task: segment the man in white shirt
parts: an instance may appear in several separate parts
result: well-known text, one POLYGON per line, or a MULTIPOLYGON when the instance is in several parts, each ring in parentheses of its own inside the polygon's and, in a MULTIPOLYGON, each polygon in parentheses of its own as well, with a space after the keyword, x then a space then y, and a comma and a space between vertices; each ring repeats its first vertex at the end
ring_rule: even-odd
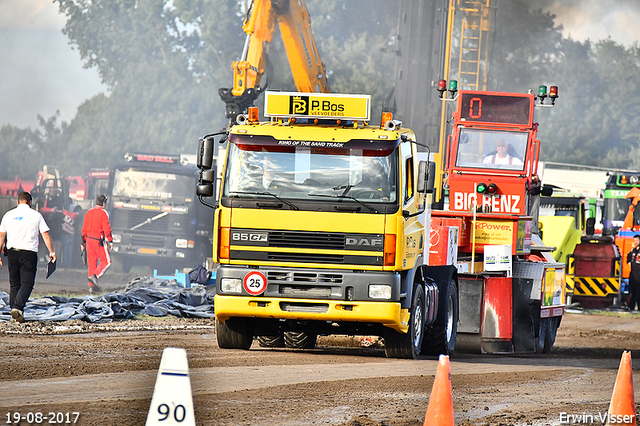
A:
POLYGON ((508 154, 508 146, 504 139, 500 139, 497 144, 497 153, 488 155, 483 159, 483 164, 513 165, 523 165, 522 160, 516 157, 512 156, 508 154))
MULTIPOLYGON (((56 262, 56 255, 53 250, 53 244, 49 232, 49 228, 41 214, 31 208, 32 198, 29 192, 23 192, 19 194, 17 207, 7 212, 3 217, 0 223, 0 249, 6 242, 10 287, 10 301, 11 313, 14 320, 21 323, 25 321, 23 312, 34 286, 38 259, 39 235, 41 234, 47 248, 52 261, 56 262)), ((0 268, 3 264, 1 256, 0 258, 0 268)))

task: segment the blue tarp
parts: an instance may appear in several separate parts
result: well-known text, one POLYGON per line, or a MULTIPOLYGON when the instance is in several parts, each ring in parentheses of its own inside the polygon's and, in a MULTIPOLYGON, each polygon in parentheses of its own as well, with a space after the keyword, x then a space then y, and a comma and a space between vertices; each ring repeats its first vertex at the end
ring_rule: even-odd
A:
MULTIPOLYGON (((213 295, 207 293, 206 288, 202 286, 196 286, 186 289, 178 285, 175 280, 169 280, 158 278, 140 277, 129 282, 122 293, 115 292, 99 296, 67 297, 52 296, 35 299, 30 299, 25 308, 24 315, 26 321, 55 321, 80 320, 92 323, 101 323, 117 320, 131 319, 138 314, 144 314, 157 317, 169 315, 184 318, 214 318, 213 295)), ((9 295, 5 292, 0 292, 0 321, 10 321, 9 295)))

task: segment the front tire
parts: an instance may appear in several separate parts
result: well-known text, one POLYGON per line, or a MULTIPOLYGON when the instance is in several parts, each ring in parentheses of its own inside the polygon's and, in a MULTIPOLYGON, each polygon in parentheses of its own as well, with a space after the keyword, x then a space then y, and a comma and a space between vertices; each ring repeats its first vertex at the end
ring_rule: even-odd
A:
POLYGON ((454 353, 457 334, 457 330, 458 314, 459 310, 457 288, 454 280, 450 280, 446 297, 445 306, 446 310, 444 316, 444 322, 440 323, 437 322, 425 330, 425 336, 422 347, 422 352, 428 355, 451 355, 454 353))
POLYGON ((384 332, 385 348, 385 353, 388 358, 416 359, 420 353, 423 337, 425 319, 424 298, 424 290, 422 286, 418 285, 414 292, 413 296, 409 321, 409 328, 407 333, 401 333, 387 327, 384 332))
POLYGON ((242 349, 247 350, 252 346, 254 328, 252 323, 248 319, 242 318, 230 318, 223 322, 219 322, 216 316, 216 335, 219 348, 228 349, 242 349))

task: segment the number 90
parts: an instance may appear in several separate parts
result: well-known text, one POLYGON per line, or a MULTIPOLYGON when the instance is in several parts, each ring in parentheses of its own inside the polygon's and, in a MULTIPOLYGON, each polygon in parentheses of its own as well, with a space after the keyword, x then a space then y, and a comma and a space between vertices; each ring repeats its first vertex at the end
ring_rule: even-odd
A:
MULTIPOLYGON (((186 414, 186 408, 180 404, 175 407, 173 411, 173 418, 176 422, 180 423, 185 420, 186 414)), ((170 405, 163 403, 158 406, 158 412, 162 417, 158 421, 163 421, 167 420, 170 416, 172 411, 170 405)))

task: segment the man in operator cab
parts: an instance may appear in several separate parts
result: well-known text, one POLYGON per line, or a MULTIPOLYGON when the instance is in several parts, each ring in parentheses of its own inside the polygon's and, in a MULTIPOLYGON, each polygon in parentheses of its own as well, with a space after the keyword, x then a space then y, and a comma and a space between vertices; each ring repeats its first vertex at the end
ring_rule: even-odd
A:
POLYGON ((285 159, 277 154, 266 154, 263 160, 263 166, 262 187, 266 190, 282 190, 292 185, 290 179, 287 175, 288 171, 285 167, 285 159))
POLYGON ((515 152, 511 152, 510 147, 504 139, 500 139, 497 144, 496 151, 489 154, 483 160, 483 164, 511 165, 522 165, 523 163, 521 159, 516 156, 515 152))
POLYGON ((354 194, 362 193, 368 191, 375 191, 367 195, 365 193, 363 198, 389 199, 389 195, 390 191, 388 178, 383 165, 378 161, 374 160, 370 160, 365 162, 363 166, 362 181, 355 185, 354 189, 356 190, 354 194))

